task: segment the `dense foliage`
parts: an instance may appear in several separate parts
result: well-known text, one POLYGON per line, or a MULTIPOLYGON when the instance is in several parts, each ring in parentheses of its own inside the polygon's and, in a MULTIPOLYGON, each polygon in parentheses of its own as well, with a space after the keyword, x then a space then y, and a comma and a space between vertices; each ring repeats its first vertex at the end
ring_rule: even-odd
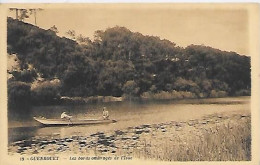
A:
MULTIPOLYGON (((34 96, 43 97, 39 94, 46 89, 57 92, 62 96, 79 96, 83 97, 100 95, 105 96, 152 96, 159 95, 163 93, 174 94, 189 92, 192 97, 222 97, 227 95, 244 94, 250 94, 251 85, 250 70, 250 58, 246 56, 241 56, 234 52, 228 52, 201 45, 191 45, 185 48, 179 47, 173 42, 152 36, 146 36, 139 33, 134 33, 123 27, 117 27, 109 28, 104 31, 97 30, 94 35, 95 39, 92 41, 81 36, 71 39, 57 36, 55 31, 51 28, 46 30, 8 17, 8 32, 7 36, 8 50, 8 54, 16 54, 20 62, 20 66, 25 74, 13 74, 14 77, 11 82, 16 81, 21 81, 29 83, 37 79, 35 72, 44 80, 49 81, 55 78, 60 80, 61 84, 59 88, 45 87, 34 92, 34 96), (28 65, 34 66, 34 71, 26 72, 28 65)), ((56 95, 50 92, 50 97, 56 97, 56 95)))

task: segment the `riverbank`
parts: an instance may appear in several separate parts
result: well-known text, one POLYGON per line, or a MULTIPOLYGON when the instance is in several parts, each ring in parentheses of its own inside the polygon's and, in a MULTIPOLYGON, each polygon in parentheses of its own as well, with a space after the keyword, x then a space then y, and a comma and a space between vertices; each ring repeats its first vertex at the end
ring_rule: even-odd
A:
POLYGON ((12 155, 20 154, 31 155, 37 154, 46 155, 69 155, 73 154, 82 155, 124 155, 133 156, 133 158, 151 159, 155 159, 171 161, 202 160, 251 160, 251 118, 249 112, 242 111, 239 113, 225 113, 209 115, 199 119, 193 119, 185 121, 171 121, 162 123, 141 125, 136 127, 129 127, 126 129, 118 130, 111 132, 99 132, 86 136, 72 136, 64 138, 46 137, 34 137, 29 140, 20 141, 10 144, 9 149, 9 154, 12 155))
POLYGON ((123 101, 123 98, 121 97, 105 96, 99 96, 83 97, 70 97, 64 96, 60 98, 59 103, 64 104, 81 104, 96 103, 100 103, 115 102, 119 102, 123 101))
MULTIPOLYGON (((160 101, 164 100, 167 101, 171 100, 180 101, 186 99, 192 100, 197 99, 204 99, 223 98, 227 98, 227 95, 220 95, 222 94, 206 96, 202 95, 199 97, 194 94, 190 92, 186 92, 182 91, 179 92, 173 91, 171 92, 160 92, 156 94, 146 93, 139 97, 130 97, 124 96, 120 97, 108 96, 100 96, 80 97, 73 97, 63 96, 56 102, 59 104, 73 104, 71 105, 78 104, 82 104, 101 103, 120 102, 132 100, 130 101, 160 101)), ((248 97, 248 95, 238 95, 234 97, 248 97)))

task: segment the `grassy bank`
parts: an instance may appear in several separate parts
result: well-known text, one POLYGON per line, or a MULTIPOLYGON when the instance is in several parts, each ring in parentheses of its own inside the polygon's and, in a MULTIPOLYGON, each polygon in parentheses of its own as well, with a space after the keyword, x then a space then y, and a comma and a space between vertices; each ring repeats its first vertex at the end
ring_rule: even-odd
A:
MULTIPOLYGON (((196 93, 189 91, 178 91, 174 90, 172 91, 160 91, 155 93, 151 92, 144 92, 140 97, 141 99, 150 100, 168 100, 185 99, 189 99, 198 98, 196 99, 203 98, 222 98, 230 96, 226 91, 221 91, 212 90, 208 93, 200 92, 202 93, 196 93)), ((233 96, 250 96, 250 90, 241 90, 232 95, 233 96)))
POLYGON ((200 133, 196 130, 190 131, 184 136, 177 134, 174 141, 170 138, 165 138, 163 142, 159 146, 157 142, 146 139, 144 147, 140 150, 135 150, 135 155, 140 158, 150 159, 154 159, 168 161, 247 161, 251 160, 251 122, 250 118, 242 116, 240 117, 237 116, 222 123, 218 124, 208 127, 200 128, 200 133))

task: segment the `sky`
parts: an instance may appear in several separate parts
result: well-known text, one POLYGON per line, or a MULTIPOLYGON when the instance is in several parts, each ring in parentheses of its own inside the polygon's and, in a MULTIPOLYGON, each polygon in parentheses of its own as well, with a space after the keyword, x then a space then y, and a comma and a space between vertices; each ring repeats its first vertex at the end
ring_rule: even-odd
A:
MULTIPOLYGON (((79 6, 75 7, 45 8, 37 13, 37 26, 46 29, 48 29, 54 25, 58 28, 60 36, 64 36, 67 30, 75 30, 77 35, 81 34, 88 37, 93 38, 94 32, 97 30, 104 30, 109 27, 120 26, 126 27, 133 32, 139 32, 145 35, 149 35, 158 36, 162 39, 167 39, 176 43, 177 46, 185 47, 191 44, 210 46, 219 49, 227 51, 233 51, 243 55, 249 55, 249 24, 248 11, 242 8, 222 7, 201 7, 197 5, 188 7, 183 6, 179 7, 175 4, 163 4, 159 5, 154 4, 150 5, 123 4, 119 5, 111 4, 107 5, 99 4, 93 5, 86 5, 83 7, 79 6)), ((34 24, 33 16, 25 21, 34 24)), ((9 16, 15 16, 14 12, 9 12, 9 16)))

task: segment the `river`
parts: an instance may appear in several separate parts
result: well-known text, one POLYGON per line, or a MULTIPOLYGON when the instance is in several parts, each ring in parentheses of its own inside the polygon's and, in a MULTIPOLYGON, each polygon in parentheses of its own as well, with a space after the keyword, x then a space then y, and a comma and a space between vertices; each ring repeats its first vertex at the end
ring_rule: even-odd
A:
POLYGON ((29 109, 18 109, 18 111, 9 110, 8 117, 8 139, 9 143, 15 141, 28 139, 34 137, 49 137, 62 138, 72 136, 83 136, 98 132, 105 132, 123 129, 144 124, 150 124, 161 123, 169 121, 182 121, 200 118, 206 115, 217 113, 228 112, 245 111, 250 112, 250 97, 231 97, 227 98, 194 99, 174 101, 141 101, 135 102, 131 101, 96 104, 78 105, 35 106, 29 109), (66 126, 60 127, 43 127, 32 118, 35 116, 42 116, 48 118, 59 118, 61 113, 65 111, 70 115, 80 118, 84 117, 93 119, 102 118, 102 108, 105 106, 109 110, 110 118, 118 121, 116 123, 97 125, 66 126))

